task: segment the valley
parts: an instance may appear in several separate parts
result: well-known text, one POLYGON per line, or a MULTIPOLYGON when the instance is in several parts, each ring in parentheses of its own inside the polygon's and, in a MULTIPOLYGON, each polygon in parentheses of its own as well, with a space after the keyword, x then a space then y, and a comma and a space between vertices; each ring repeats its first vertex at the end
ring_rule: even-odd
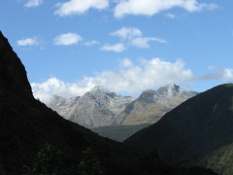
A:
POLYGON ((217 175, 212 170, 199 167, 187 168, 171 167, 161 162, 156 153, 148 155, 123 144, 101 137, 89 130, 77 124, 63 118, 49 108, 38 100, 33 97, 30 85, 27 78, 27 74, 25 68, 6 38, 0 33, 0 175, 32 175, 45 174, 68 175, 85 174, 114 175, 125 174, 146 175, 167 175, 171 174, 178 175, 217 175))
POLYGON ((96 132, 102 136, 118 141, 122 141, 124 140, 141 129, 155 123, 162 118, 162 116, 186 100, 198 94, 197 92, 185 90, 176 85, 167 85, 166 87, 162 87, 157 90, 145 90, 137 99, 129 96, 122 96, 115 94, 117 93, 107 91, 103 87, 97 86, 80 97, 74 97, 67 99, 54 95, 52 100, 48 106, 66 119, 79 124, 90 129, 95 132, 96 132))

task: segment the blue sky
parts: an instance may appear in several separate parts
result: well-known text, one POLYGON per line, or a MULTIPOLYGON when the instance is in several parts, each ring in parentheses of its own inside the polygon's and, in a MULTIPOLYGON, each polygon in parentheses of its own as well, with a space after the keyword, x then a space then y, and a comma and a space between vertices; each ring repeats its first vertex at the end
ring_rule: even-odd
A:
POLYGON ((232 11, 233 1, 219 0, 141 0, 62 0, 58 1, 38 0, 5 0, 0 2, 0 29, 10 42, 25 66, 33 89, 34 95, 43 101, 48 102, 52 93, 66 97, 81 95, 95 86, 99 85, 121 94, 138 95, 145 89, 156 89, 161 86, 174 83, 191 90, 204 91, 216 85, 233 81, 233 16, 232 11))

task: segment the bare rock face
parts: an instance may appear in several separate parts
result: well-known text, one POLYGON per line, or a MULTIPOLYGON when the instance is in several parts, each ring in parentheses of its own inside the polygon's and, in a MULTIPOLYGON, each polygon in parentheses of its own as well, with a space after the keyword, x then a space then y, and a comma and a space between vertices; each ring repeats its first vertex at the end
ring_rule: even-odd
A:
POLYGON ((176 85, 171 85, 159 88, 158 90, 146 90, 136 99, 129 96, 120 96, 112 92, 110 92, 101 87, 97 86, 80 97, 74 97, 67 99, 55 95, 54 98, 49 105, 52 109, 58 112, 64 118, 89 128, 101 135, 118 141, 122 141, 141 129, 150 125, 158 121, 165 114, 189 98, 196 95, 198 92, 188 91, 183 89, 176 85))
POLYGON ((162 116, 171 110, 179 105, 186 100, 198 94, 196 93, 198 92, 188 91, 183 89, 176 85, 167 85, 169 86, 159 88, 158 90, 145 90, 139 97, 139 98, 130 103, 114 122, 117 125, 131 125, 148 124, 152 124, 156 122, 160 119, 162 118, 162 116))
POLYGON ((126 105, 133 101, 133 97, 125 96, 127 97, 117 95, 113 92, 109 92, 98 86, 97 86, 90 91, 86 93, 80 97, 74 97, 69 99, 65 99, 61 97, 55 97, 54 102, 49 105, 53 110, 57 111, 60 115, 69 120, 89 128, 111 125, 117 116, 125 109, 126 105))

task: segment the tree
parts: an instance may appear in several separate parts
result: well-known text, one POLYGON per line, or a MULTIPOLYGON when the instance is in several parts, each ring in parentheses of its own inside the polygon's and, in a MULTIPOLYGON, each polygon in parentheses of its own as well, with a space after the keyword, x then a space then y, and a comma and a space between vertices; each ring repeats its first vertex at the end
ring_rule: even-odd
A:
POLYGON ((44 144, 43 146, 38 152, 35 158, 31 167, 25 166, 25 168, 23 174, 24 175, 63 175, 65 174, 63 170, 62 161, 62 152, 53 146, 49 144, 44 144))
POLYGON ((91 148, 87 147, 82 153, 82 157, 83 157, 78 166, 79 171, 81 175, 104 175, 104 173, 102 169, 101 164, 97 157, 95 155, 91 148))

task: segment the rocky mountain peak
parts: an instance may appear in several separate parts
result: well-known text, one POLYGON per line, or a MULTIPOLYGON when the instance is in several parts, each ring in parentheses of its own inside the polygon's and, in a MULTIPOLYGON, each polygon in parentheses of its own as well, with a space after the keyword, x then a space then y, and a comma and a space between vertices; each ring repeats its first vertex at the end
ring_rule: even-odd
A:
POLYGON ((140 95, 138 99, 139 101, 143 101, 149 103, 154 103, 155 101, 154 97, 156 93, 156 91, 154 90, 149 89, 151 90, 144 90, 141 95, 140 95))
POLYGON ((93 94, 92 95, 100 98, 106 95, 112 97, 110 98, 115 98, 113 97, 117 96, 114 92, 110 92, 110 91, 101 86, 95 86, 92 90, 87 93, 93 94))
POLYGON ((183 91, 181 87, 175 84, 171 85, 169 85, 162 87, 157 90, 157 93, 161 95, 171 97, 176 96, 182 92, 183 91))
POLYGON ((1 31, 0 32, 0 83, 1 89, 0 93, 4 93, 8 92, 9 93, 13 93, 17 95, 23 95, 32 96, 31 86, 30 85, 27 78, 25 68, 16 54, 13 50, 8 41, 3 35, 1 31))
POLYGON ((161 119, 163 115, 171 110, 186 100, 198 94, 196 92, 185 90, 176 85, 168 85, 163 87, 162 87, 157 90, 147 90, 143 91, 139 98, 133 101, 128 105, 127 105, 125 109, 118 117, 115 121, 116 124, 127 125, 134 125, 143 124, 154 123, 161 119))
POLYGON ((194 96, 198 94, 198 93, 194 91, 190 91, 182 88, 179 86, 175 84, 171 85, 168 85, 164 87, 159 88, 156 92, 157 98, 158 96, 160 97, 169 98, 167 99, 173 98, 177 98, 186 99, 192 97, 190 96, 194 96))
POLYGON ((169 85, 162 87, 161 87, 157 90, 153 90, 151 89, 143 91, 141 95, 139 96, 138 100, 143 101, 147 103, 154 103, 162 100, 169 99, 169 100, 173 98, 179 98, 186 99, 197 94, 197 92, 190 91, 183 89, 179 86, 174 84, 175 85, 169 85))
POLYGON ((49 106, 56 111, 62 116, 67 119, 80 124, 89 128, 103 126, 107 125, 111 125, 113 121, 118 114, 124 110, 127 105, 135 99, 128 96, 126 97, 118 95, 113 92, 111 92, 100 86, 95 86, 92 90, 86 93, 80 97, 72 98, 68 99, 54 98, 55 99, 52 105, 49 106))
POLYGON ((95 86, 94 88, 89 91, 94 94, 96 93, 100 93, 102 90, 100 86, 95 86))

